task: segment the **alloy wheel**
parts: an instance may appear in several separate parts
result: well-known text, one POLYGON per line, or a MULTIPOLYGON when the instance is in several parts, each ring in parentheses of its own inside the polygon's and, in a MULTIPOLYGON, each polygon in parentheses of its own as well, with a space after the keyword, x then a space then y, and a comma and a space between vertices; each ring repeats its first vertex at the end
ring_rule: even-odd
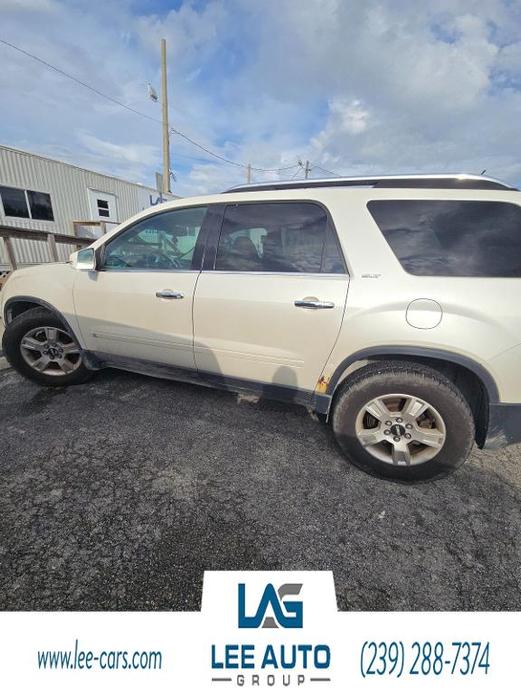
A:
POLYGON ((20 351, 26 363, 37 372, 51 376, 61 376, 69 374, 76 370, 82 362, 81 349, 72 337, 65 330, 52 326, 43 326, 32 329, 25 334, 20 343, 20 351))
POLYGON ((373 456, 379 460, 393 465, 408 466, 426 463, 439 453, 445 442, 446 428, 443 419, 437 410, 427 401, 409 394, 391 394, 380 396, 369 401, 358 413, 355 424, 356 435, 361 445, 373 456))

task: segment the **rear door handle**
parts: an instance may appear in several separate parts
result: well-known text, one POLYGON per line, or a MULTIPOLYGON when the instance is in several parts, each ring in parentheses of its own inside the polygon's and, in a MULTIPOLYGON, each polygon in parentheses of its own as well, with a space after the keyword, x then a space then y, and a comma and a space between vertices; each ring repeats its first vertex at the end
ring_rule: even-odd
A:
POLYGON ((296 300, 294 303, 295 306, 300 308, 321 309, 331 309, 335 306, 333 302, 321 301, 317 299, 311 298, 307 298, 300 300, 296 300))
POLYGON ((180 299, 184 298, 184 294, 178 291, 169 289, 165 289, 156 292, 156 298, 173 299, 180 299))

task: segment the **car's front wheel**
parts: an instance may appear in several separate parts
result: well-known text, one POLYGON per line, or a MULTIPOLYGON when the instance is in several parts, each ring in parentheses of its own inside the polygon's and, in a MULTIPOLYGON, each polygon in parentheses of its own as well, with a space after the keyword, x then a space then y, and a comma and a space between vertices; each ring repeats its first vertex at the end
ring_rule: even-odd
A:
POLYGON ((92 374, 85 366, 81 349, 67 328, 55 314, 42 308, 35 308, 21 314, 6 326, 2 342, 2 348, 9 363, 24 376, 42 385, 55 386, 73 385, 84 381, 92 374))
POLYGON ((404 362, 381 362, 366 366, 351 375, 336 397, 332 419, 332 425, 338 444, 350 461, 367 472, 379 476, 409 481, 431 479, 445 475, 459 466, 467 459, 474 441, 474 419, 469 405, 459 390, 442 374, 426 366, 404 362))

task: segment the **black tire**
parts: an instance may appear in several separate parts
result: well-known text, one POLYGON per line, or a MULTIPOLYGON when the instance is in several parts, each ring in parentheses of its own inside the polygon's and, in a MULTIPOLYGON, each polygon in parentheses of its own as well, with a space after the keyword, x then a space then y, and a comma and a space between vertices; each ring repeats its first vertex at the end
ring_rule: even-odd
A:
POLYGON ((332 427, 339 446, 350 462, 370 474, 389 479, 408 481, 430 480, 445 476, 463 464, 470 454, 475 436, 474 419, 469 405, 461 393, 444 375, 432 368, 411 362, 390 361, 371 364, 353 373, 341 387, 335 398, 332 419, 332 427), (356 433, 356 421, 359 414, 372 399, 395 393, 405 393, 422 399, 434 407, 443 419, 446 431, 444 443, 438 453, 428 461, 414 465, 398 465, 378 459, 361 444, 356 433))
POLYGON ((41 385, 60 387, 82 383, 92 375, 92 371, 86 368, 80 351, 79 364, 74 371, 60 375, 51 375, 40 372, 31 367, 22 354, 20 344, 25 335, 30 331, 44 326, 58 328, 69 336, 74 341, 74 337, 69 330, 55 314, 43 308, 35 308, 22 313, 6 326, 2 341, 2 349, 10 365, 25 377, 41 385))

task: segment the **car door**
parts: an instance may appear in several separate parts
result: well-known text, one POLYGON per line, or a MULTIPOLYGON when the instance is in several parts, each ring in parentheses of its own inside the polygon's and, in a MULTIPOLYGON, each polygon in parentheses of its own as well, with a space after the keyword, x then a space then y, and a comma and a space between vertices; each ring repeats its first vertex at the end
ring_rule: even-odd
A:
POLYGON ((194 370, 193 343, 192 305, 195 287, 200 268, 199 242, 207 208, 201 205, 156 213, 133 224, 111 239, 102 248, 100 269, 94 272, 78 272, 74 286, 74 303, 85 347, 112 362, 131 358, 194 370))
POLYGON ((338 335, 343 317, 349 282, 345 264, 330 216, 323 206, 312 202, 266 202, 229 204, 225 207, 220 230, 213 229, 213 241, 208 244, 203 270, 198 280, 194 305, 194 349, 197 368, 202 372, 223 378, 279 386, 300 391, 313 391, 338 335))

